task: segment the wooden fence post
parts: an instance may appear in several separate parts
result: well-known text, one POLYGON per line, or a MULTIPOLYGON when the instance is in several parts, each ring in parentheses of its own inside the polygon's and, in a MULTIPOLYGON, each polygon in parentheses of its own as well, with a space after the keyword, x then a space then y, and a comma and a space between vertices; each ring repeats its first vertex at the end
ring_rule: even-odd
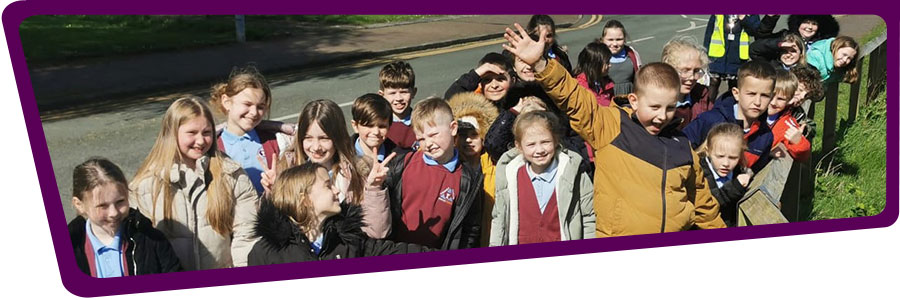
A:
POLYGON ((835 148, 835 134, 837 114, 838 104, 838 94, 839 84, 837 81, 833 81, 826 86, 826 101, 825 105, 822 150, 821 155, 825 155, 835 148))
MULTIPOLYGON (((858 112, 858 102, 861 83, 862 78, 861 77, 854 83, 851 86, 849 102, 848 118, 848 122, 851 123, 855 122, 858 112)), ((857 74, 862 74, 862 68, 861 64, 856 65, 857 74)))

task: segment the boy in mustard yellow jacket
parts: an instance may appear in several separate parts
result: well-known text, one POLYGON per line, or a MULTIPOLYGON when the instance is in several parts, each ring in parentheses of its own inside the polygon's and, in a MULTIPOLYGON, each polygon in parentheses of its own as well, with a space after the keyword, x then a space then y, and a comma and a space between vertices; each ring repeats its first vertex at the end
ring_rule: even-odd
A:
POLYGON ((503 47, 534 68, 537 80, 552 100, 569 116, 571 127, 595 149, 594 202, 597 237, 619 236, 688 230, 695 226, 702 229, 726 227, 719 215, 719 205, 710 193, 697 156, 686 137, 676 128, 679 122, 673 122, 680 81, 677 71, 664 63, 651 63, 641 68, 636 75, 634 93, 628 95, 628 104, 599 107, 589 90, 583 88, 556 62, 542 57, 544 41, 542 32, 538 41, 531 39, 519 24, 515 24, 519 34, 507 28, 505 37, 509 43, 503 47))

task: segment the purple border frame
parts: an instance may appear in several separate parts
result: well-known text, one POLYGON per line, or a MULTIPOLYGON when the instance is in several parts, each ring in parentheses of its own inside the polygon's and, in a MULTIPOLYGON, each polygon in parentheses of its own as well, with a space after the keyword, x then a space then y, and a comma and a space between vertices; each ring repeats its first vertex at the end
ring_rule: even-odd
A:
MULTIPOLYGON (((543 7, 535 9, 541 1, 525 0, 534 4, 528 9, 503 7, 500 2, 487 4, 468 0, 453 0, 453 7, 443 7, 410 0, 402 0, 389 7, 380 3, 356 0, 344 1, 342 7, 312 6, 306 3, 286 4, 268 0, 256 1, 250 6, 244 1, 185 1, 162 0, 137 4, 118 1, 63 1, 57 2, 30 0, 11 3, 3 12, 2 19, 40 185, 63 285, 74 295, 89 297, 316 277, 432 267, 624 250, 806 234, 885 227, 892 225, 898 218, 897 188, 888 188, 886 205, 881 214, 875 216, 734 228, 723 230, 694 231, 598 239, 492 248, 486 248, 330 261, 306 262, 301 266, 289 264, 188 272, 105 279, 101 282, 82 273, 76 266, 53 170, 18 31, 19 26, 26 17, 44 14, 329 14, 417 14, 424 13, 457 14, 528 14, 537 13, 564 14, 609 13, 593 6, 597 2, 582 0, 570 0, 566 7, 543 7)), ((883 18, 892 33, 900 18, 900 10, 885 10, 883 4, 869 3, 854 3, 855 7, 846 7, 844 1, 818 0, 818 6, 813 8, 801 2, 765 6, 754 2, 753 8, 737 2, 718 4, 724 12, 748 11, 752 12, 809 13, 829 14, 839 7, 842 14, 875 14, 883 18)), ((646 5, 614 9, 616 14, 670 14, 674 12, 695 14, 712 11, 708 8, 680 8, 666 0, 642 0, 646 5)), ((890 94, 887 103, 887 153, 897 153, 897 98, 890 94)), ((888 38, 888 88, 892 92, 898 87, 897 40, 888 38)), ((897 183, 897 156, 887 155, 887 183, 897 183)))

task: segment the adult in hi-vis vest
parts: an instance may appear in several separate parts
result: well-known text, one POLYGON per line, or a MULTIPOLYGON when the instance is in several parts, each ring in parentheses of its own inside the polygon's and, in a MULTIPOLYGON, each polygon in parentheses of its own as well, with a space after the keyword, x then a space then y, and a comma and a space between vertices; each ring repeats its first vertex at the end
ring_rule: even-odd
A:
POLYGON ((737 83, 737 70, 744 63, 749 60, 750 35, 756 37, 760 23, 759 15, 711 15, 706 30, 704 44, 708 50, 710 83, 710 99, 717 99, 720 83, 727 79, 729 92, 737 83))

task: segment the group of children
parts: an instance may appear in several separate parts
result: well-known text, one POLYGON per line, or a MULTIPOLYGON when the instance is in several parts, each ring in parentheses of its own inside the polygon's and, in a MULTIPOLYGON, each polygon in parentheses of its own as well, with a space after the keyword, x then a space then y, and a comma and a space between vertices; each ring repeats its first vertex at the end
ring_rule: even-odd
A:
POLYGON ((68 225, 79 268, 94 278, 468 248, 716 228, 735 226, 737 205, 753 175, 773 156, 790 155, 799 160, 809 159, 810 145, 803 135, 805 124, 793 113, 802 101, 822 96, 822 80, 837 77, 854 80, 855 50, 840 38, 815 42, 833 45, 824 57, 830 78, 803 63, 805 44, 778 46, 785 51, 778 62, 755 60, 739 64, 732 89, 717 100, 709 87, 701 84, 714 53, 686 37, 667 42, 660 62, 642 65, 636 51, 625 44, 625 28, 619 21, 609 21, 598 40, 584 47, 573 70, 564 47, 556 43, 554 22, 546 15, 535 15, 526 29, 515 23, 516 31, 507 28, 503 53, 489 53, 448 88, 444 98, 430 97, 411 105, 416 92, 414 69, 404 61, 391 62, 379 72, 379 91, 359 96, 351 107, 352 120, 347 124, 339 106, 331 100, 312 100, 301 109, 296 125, 264 121, 274 99, 265 78, 251 67, 235 71, 227 81, 213 86, 208 102, 194 97, 177 99, 165 113, 157 140, 131 181, 113 162, 95 157, 74 168, 72 201, 80 215, 68 225), (226 118, 217 128, 210 106, 226 118), (800 60, 792 62, 799 48, 800 60))

